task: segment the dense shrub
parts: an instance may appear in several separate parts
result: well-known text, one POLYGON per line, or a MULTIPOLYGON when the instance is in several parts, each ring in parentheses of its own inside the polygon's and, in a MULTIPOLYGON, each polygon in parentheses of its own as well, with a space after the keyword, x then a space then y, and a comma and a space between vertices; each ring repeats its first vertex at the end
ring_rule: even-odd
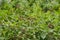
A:
POLYGON ((0 40, 60 40, 60 0, 0 0, 0 40))

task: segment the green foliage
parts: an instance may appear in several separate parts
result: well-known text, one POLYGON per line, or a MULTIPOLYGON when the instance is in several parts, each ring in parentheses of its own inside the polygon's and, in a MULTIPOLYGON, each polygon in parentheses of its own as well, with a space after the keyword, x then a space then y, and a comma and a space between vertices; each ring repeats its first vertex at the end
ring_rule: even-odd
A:
POLYGON ((0 0, 0 40, 60 40, 60 0, 0 0))

